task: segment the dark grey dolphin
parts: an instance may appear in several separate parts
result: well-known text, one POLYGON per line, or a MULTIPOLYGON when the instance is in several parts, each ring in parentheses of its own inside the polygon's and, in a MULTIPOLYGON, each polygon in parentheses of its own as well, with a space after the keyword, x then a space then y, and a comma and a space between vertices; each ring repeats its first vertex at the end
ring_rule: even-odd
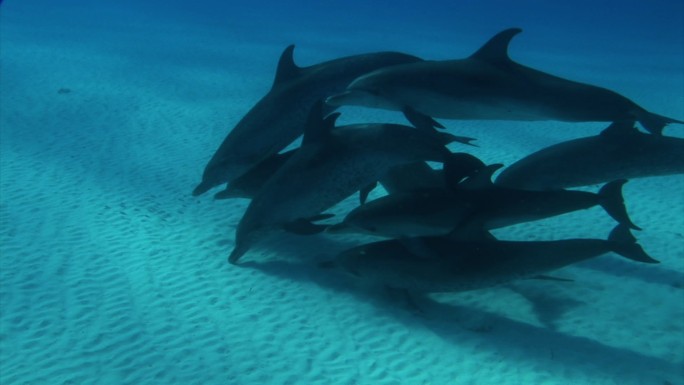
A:
POLYGON ((235 239, 236 245, 229 258, 230 263, 235 263, 263 234, 278 228, 291 229, 312 218, 318 217, 320 213, 357 191, 382 177, 390 169, 398 164, 414 162, 421 160, 434 161, 443 161, 451 154, 445 145, 459 139, 453 135, 395 124, 362 124, 334 127, 335 120, 339 114, 335 113, 322 121, 322 102, 313 107, 306 127, 302 145, 296 152, 264 185, 252 200, 238 226, 235 239))
MULTIPOLYGON (((329 232, 341 232, 358 231, 380 236, 395 237, 444 235, 451 232, 461 232, 465 238, 472 232, 494 229, 530 221, 538 220, 600 205, 617 221, 635 229, 640 229, 632 223, 625 208, 622 193, 622 187, 626 180, 617 180, 609 183, 602 187, 598 194, 589 192, 564 190, 544 191, 531 191, 494 186, 491 181, 491 174, 501 165, 492 165, 480 169, 479 174, 458 184, 449 182, 450 188, 437 188, 395 193, 376 199, 354 209, 345 218, 343 222, 328 229, 329 232)), ((445 165, 444 171, 446 178, 459 179, 452 176, 449 160, 445 165)))
POLYGON ((343 90, 354 79, 363 74, 379 68, 422 60, 414 56, 395 52, 382 52, 345 57, 306 67, 299 67, 294 63, 293 56, 294 45, 284 49, 279 61, 274 83, 271 89, 238 123, 228 135, 207 164, 202 177, 202 182, 193 190, 193 195, 197 196, 216 186, 229 182, 268 157, 280 151, 302 134, 302 130, 308 113, 315 101, 343 90))
POLYGON ((650 132, 659 134, 667 123, 684 123, 678 120, 651 113, 625 97, 607 89, 563 79, 519 64, 511 60, 508 55, 508 46, 511 39, 522 30, 513 28, 501 31, 470 57, 460 60, 416 62, 379 70, 364 75, 353 81, 344 93, 328 98, 327 103, 334 106, 347 105, 356 105, 409 112, 414 116, 418 114, 438 118, 469 120, 512 120, 527 121, 554 120, 574 122, 597 121, 637 120, 650 132))
POLYGON ((659 263, 654 259, 648 256, 630 233, 626 226, 618 225, 611 233, 608 240, 592 239, 578 239, 526 242, 487 240, 465 241, 452 240, 447 237, 418 237, 399 240, 387 240, 363 245, 343 252, 334 260, 322 263, 322 267, 335 267, 369 283, 393 288, 425 293, 446 292, 456 292, 486 288, 521 279, 533 278, 566 266, 611 252, 632 260, 645 263, 659 263))
POLYGON ((515 188, 546 190, 597 184, 618 178, 636 178, 680 174, 684 174, 684 139, 673 137, 652 135, 639 132, 631 122, 618 122, 611 125, 599 135, 562 142, 545 148, 523 158, 505 168, 495 181, 497 185, 515 188))

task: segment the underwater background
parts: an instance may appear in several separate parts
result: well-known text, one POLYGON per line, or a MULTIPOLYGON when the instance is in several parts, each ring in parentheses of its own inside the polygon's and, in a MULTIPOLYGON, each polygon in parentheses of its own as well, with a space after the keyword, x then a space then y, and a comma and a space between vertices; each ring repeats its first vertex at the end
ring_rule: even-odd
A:
MULTIPOLYGON (((684 179, 682 175, 636 179, 625 185, 625 202, 632 218, 643 230, 634 234, 660 265, 635 264, 610 254, 553 273, 575 282, 523 281, 493 289, 432 296, 420 315, 318 267, 317 263, 359 242, 359 236, 281 236, 248 252, 241 266, 227 264, 236 225, 249 201, 243 199, 215 201, 209 196, 190 196, 209 157, 238 120, 270 89, 279 55, 287 44, 296 44, 295 62, 303 66, 358 53, 394 50, 436 60, 467 57, 498 31, 517 26, 525 31, 511 42, 510 56, 517 62, 565 78, 609 88, 662 115, 684 119, 684 1, 638 1, 264 1, 85 1, 5 0, 0 7, 0 385, 35 384, 684 384, 684 179)), ((454 134, 479 138, 471 152, 488 163, 509 163, 550 144, 598 133, 606 123, 463 121, 440 120, 454 134)), ((598 208, 593 209, 499 230, 496 235, 506 239, 531 240, 606 237, 614 222, 598 208)), ((341 122, 404 121, 397 113, 344 107, 341 122)), ((355 195, 331 210, 341 216, 359 202, 355 195)), ((684 137, 682 124, 666 127, 665 135, 684 137)))

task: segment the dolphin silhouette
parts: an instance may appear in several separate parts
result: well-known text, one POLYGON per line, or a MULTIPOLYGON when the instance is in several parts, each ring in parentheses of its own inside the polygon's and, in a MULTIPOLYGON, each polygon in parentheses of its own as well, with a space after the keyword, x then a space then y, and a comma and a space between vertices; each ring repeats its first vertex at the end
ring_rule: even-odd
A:
POLYGON ((684 138, 646 134, 639 132, 632 121, 614 122, 598 135, 563 142, 547 147, 525 157, 505 168, 497 178, 495 184, 507 187, 540 190, 547 190, 590 185, 604 182, 615 179, 626 179, 679 174, 684 174, 684 138))
POLYGON ((521 279, 533 278, 563 267, 611 252, 631 260, 644 263, 659 263, 646 254, 625 225, 617 225, 607 240, 593 239, 577 239, 523 242, 517 241, 482 240, 462 241, 444 237, 418 237, 388 240, 362 245, 343 252, 334 259, 321 263, 321 267, 336 268, 366 282, 391 288, 425 293, 466 291, 486 288, 521 279))
POLYGON ((682 121, 651 113, 625 97, 607 89, 564 79, 518 64, 508 57, 508 47, 512 38, 523 30, 517 28, 511 28, 498 33, 470 57, 458 60, 416 62, 373 71, 354 80, 343 93, 329 97, 327 103, 334 106, 354 105, 403 111, 408 117, 425 116, 440 118, 467 120, 511 120, 526 121, 555 120, 572 122, 634 120, 638 121, 650 132, 660 134, 664 126, 670 123, 683 123, 682 121))

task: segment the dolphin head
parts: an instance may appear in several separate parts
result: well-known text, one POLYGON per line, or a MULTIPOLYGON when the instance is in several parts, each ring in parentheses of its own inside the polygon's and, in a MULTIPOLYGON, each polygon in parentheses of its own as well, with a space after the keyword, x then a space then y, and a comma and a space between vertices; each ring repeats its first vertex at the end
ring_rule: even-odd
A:
POLYGON ((326 99, 326 104, 337 107, 347 105, 352 105, 391 110, 402 110, 403 106, 392 101, 392 88, 383 81, 383 70, 377 70, 362 76, 353 81, 344 92, 331 96, 326 99))
POLYGON ((237 178, 241 176, 258 162, 258 159, 246 158, 248 159, 232 158, 212 158, 206 167, 203 173, 201 182, 197 185, 193 191, 193 196, 198 196, 208 191, 213 188, 226 183, 230 183, 237 178))

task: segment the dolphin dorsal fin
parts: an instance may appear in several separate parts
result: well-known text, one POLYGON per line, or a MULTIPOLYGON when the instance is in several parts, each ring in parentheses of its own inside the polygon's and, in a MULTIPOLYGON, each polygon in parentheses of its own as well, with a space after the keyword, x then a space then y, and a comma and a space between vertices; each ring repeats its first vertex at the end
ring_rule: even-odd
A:
POLYGON ((301 69, 294 63, 293 54, 294 49, 296 45, 289 45, 283 52, 279 60, 273 87, 296 78, 300 75, 301 69))
POLYGON ((489 62, 506 62, 510 61, 508 54, 508 47, 512 38, 523 30, 519 28, 510 28, 498 33, 493 37, 471 56, 471 58, 477 59, 489 62))
POLYGON ((493 186, 492 177, 495 172, 503 166, 503 164, 494 164, 488 165, 479 169, 458 185, 460 189, 461 188, 473 190, 477 190, 489 188, 493 186))
POLYGON ((623 138, 629 135, 638 134, 639 132, 635 125, 635 121, 625 120, 617 121, 612 123, 600 133, 600 136, 604 138, 623 138))
POLYGON ((318 100, 311 108, 307 122, 304 128, 304 134, 302 142, 302 146, 310 143, 319 142, 327 139, 331 130, 334 126, 337 119, 341 114, 337 112, 331 114, 324 118, 323 117, 323 100, 318 100))

